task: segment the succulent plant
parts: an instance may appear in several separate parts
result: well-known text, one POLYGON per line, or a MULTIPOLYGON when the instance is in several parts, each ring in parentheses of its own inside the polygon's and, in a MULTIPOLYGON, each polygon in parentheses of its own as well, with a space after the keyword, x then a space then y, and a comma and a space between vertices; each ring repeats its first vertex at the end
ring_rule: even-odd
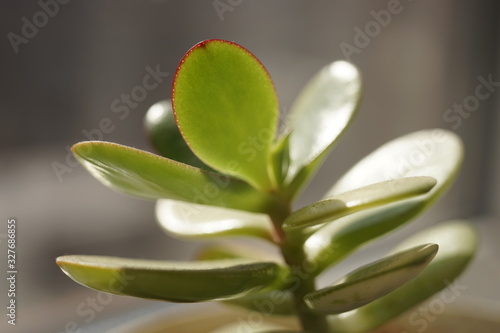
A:
POLYGON ((299 209, 293 207, 296 198, 327 157, 356 114, 362 92, 361 77, 356 67, 346 61, 338 61, 326 66, 310 80, 293 105, 287 117, 284 130, 278 131, 278 100, 270 75, 253 54, 237 44, 222 40, 207 40, 197 44, 186 53, 176 71, 170 100, 156 104, 147 113, 145 121, 152 143, 161 155, 107 142, 81 142, 72 147, 75 156, 91 174, 104 184, 120 192, 157 201, 156 212, 160 225, 168 233, 181 239, 206 239, 224 237, 250 236, 273 244, 280 256, 276 258, 261 251, 244 251, 230 244, 208 245, 193 262, 147 260, 81 255, 68 255, 57 258, 57 263, 68 276, 85 286, 110 293, 175 302, 219 301, 269 315, 296 316, 304 332, 362 332, 373 328, 408 310, 445 287, 463 271, 475 252, 476 236, 472 227, 465 221, 450 221, 417 233, 405 240, 385 257, 355 270, 329 285, 318 288, 316 278, 358 249, 375 239, 403 225, 425 210, 445 192, 457 174, 462 158, 462 143, 454 133, 439 129, 419 131, 396 139, 382 146, 355 165, 320 200, 299 209))

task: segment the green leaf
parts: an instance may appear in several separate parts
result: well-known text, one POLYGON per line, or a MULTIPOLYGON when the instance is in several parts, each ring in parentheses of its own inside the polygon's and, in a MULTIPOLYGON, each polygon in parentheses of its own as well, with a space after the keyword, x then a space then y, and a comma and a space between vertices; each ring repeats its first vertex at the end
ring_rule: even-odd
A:
POLYGON ((224 304, 236 306, 268 316, 289 316, 294 314, 293 296, 290 291, 282 290, 274 290, 270 291, 251 292, 243 296, 224 301, 224 304))
POLYGON ((152 145, 162 156, 170 159, 206 170, 210 169, 194 155, 185 142, 177 126, 173 112, 170 99, 153 104, 147 112, 144 121, 144 125, 148 134, 152 145))
MULTIPOLYGON (((224 304, 258 312, 267 316, 288 316, 294 313, 293 297, 290 291, 286 291, 286 285, 285 288, 263 291, 252 292, 245 295, 224 301, 224 304)), ((267 251, 262 251, 258 248, 250 248, 240 245, 242 244, 223 244, 211 245, 204 248, 196 255, 196 260, 211 260, 234 259, 248 259, 252 260, 281 262, 282 260, 278 253, 272 254, 267 251)))
POLYGON ((477 245, 477 236, 473 226, 463 221, 451 221, 425 230, 416 234, 399 245, 394 251, 398 251, 422 243, 435 243, 439 245, 439 251, 431 263, 415 278, 403 286, 383 297, 355 310, 332 318, 332 327, 336 327, 334 332, 350 333, 363 332, 378 326, 412 308, 441 290, 448 288, 446 296, 455 299, 460 296, 465 286, 451 282, 461 274, 475 254, 477 245))
POLYGON ((204 248, 196 254, 195 260, 200 261, 217 260, 230 259, 239 259, 243 258, 250 259, 251 252, 249 253, 242 253, 239 251, 225 246, 219 245, 211 245, 204 248))
POLYGON ((387 294, 411 280, 423 270, 429 263, 438 251, 438 246, 435 244, 425 244, 400 252, 367 265, 352 272, 333 285, 307 294, 304 298, 307 305, 312 309, 327 314, 336 314, 346 312, 367 304, 387 294))
POLYGON ((228 259, 245 259, 261 261, 272 261, 284 265, 283 259, 279 251, 272 252, 263 247, 257 247, 252 244, 247 244, 237 240, 231 242, 211 244, 204 247, 196 254, 195 259, 201 261, 228 259))
POLYGON ((289 165, 287 177, 287 182, 291 184, 291 191, 296 192, 311 176, 350 124, 357 111, 362 92, 361 78, 357 69, 351 64, 345 61, 337 61, 325 67, 311 79, 292 106, 289 117, 290 121, 289 127, 291 131, 289 135, 289 165), (314 164, 315 168, 307 168, 310 164, 314 164))
POLYGON ((378 182, 407 177, 425 176, 436 178, 437 184, 428 192, 418 197, 376 208, 363 211, 344 217, 317 230, 305 243, 305 247, 309 260, 317 263, 319 272, 323 270, 330 265, 340 260, 362 245, 404 224, 425 210, 447 190, 455 178, 462 161, 462 144, 458 136, 451 132, 444 130, 434 129, 421 131, 409 134, 389 142, 379 148, 363 159, 347 172, 325 196, 326 198, 378 182))
POLYGON ((119 258, 111 257, 70 255, 57 258, 57 263, 67 275, 77 282, 88 287, 109 293, 177 302, 195 302, 226 299, 243 295, 247 293, 271 287, 277 283, 283 273, 284 268, 272 262, 258 262, 246 260, 229 260, 198 262, 176 262, 119 258))
POLYGON ((289 136, 287 135, 275 142, 272 148, 272 165, 274 176, 279 187, 282 188, 284 182, 288 171, 289 163, 289 136))
POLYGON ((261 238, 273 241, 273 230, 272 223, 267 215, 248 212, 225 208, 182 202, 174 200, 162 199, 157 202, 156 209, 156 215, 161 227, 172 236, 180 238, 202 238, 218 236, 252 236, 261 238))
POLYGON ((339 194, 327 199, 314 203, 296 211, 289 216, 284 222, 283 229, 288 230, 313 226, 333 221, 339 218, 365 209, 379 206, 417 196, 429 192, 436 184, 436 180, 431 177, 409 177, 372 184, 350 191, 339 194))
POLYGON ((270 199, 265 195, 242 181, 223 175, 206 171, 140 150, 112 143, 96 142, 81 142, 73 146, 72 150, 78 160, 91 174, 105 185, 120 192, 145 198, 154 199, 166 198, 209 205, 259 212, 265 211, 270 199))
POLYGON ((319 274, 327 268, 341 260, 358 248, 372 240, 389 232, 405 223, 417 215, 424 209, 425 201, 420 199, 412 199, 399 203, 395 203, 379 208, 371 209, 342 218, 321 228, 309 237, 305 242, 304 246, 308 259, 316 269, 315 274, 319 274))
POLYGON ((181 132, 187 143, 198 157, 208 165, 219 171, 245 180, 256 187, 266 191, 274 187, 271 170, 271 147, 276 131, 278 116, 278 101, 271 78, 260 62, 248 51, 237 44, 221 40, 207 40, 199 43, 189 50, 181 61, 174 78, 172 99, 174 111, 181 132))
POLYGON ((463 150, 460 138, 453 132, 441 129, 423 130, 402 136, 383 145, 360 161, 345 174, 330 190, 324 197, 328 197, 378 182, 406 177, 423 176, 434 177, 437 181, 437 185, 426 196, 435 200, 439 193, 443 192, 453 180, 461 164, 463 156, 463 150))

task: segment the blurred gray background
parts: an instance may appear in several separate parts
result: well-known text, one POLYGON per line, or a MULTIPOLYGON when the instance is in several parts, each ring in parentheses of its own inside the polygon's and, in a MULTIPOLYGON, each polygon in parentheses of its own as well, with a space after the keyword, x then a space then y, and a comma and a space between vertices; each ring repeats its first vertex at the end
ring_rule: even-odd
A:
MULTIPOLYGON (((340 175, 358 160, 388 140, 416 130, 439 127, 455 131, 465 142, 466 158, 461 174, 449 194, 415 223, 388 238, 385 244, 424 225, 451 218, 470 218, 478 223, 483 239, 481 253, 466 279, 470 296, 500 300, 500 290, 488 288, 500 277, 496 239, 499 231, 500 169, 500 145, 499 86, 491 85, 490 95, 470 112, 454 113, 453 107, 470 101, 482 79, 500 83, 499 58, 500 4, 496 1, 304 1, 187 0, 95 1, 1 1, 0 6, 0 68, 0 149, 1 153, 0 172, 0 262, 5 268, 6 220, 14 216, 18 223, 18 326, 6 326, 4 313, 0 317, 3 332, 47 332, 91 332, 87 325, 98 323, 117 313, 150 306, 153 302, 116 296, 91 306, 98 293, 77 285, 65 276, 54 263, 55 257, 68 253, 96 254, 165 259, 188 258, 197 246, 172 239, 161 233, 154 220, 153 203, 121 195, 102 186, 68 157, 67 147, 90 137, 150 150, 142 125, 143 115, 153 103, 169 97, 172 77, 179 60, 190 47, 200 40, 218 38, 235 41, 253 52, 267 68, 275 83, 281 103, 281 113, 285 114, 298 92, 316 71, 333 60, 348 58, 359 67, 364 77, 365 95, 356 121, 297 203, 298 207, 318 199, 340 175), (158 86, 131 106, 127 115, 113 112, 113 105, 141 83, 149 68, 169 73, 158 86), (106 117, 112 124, 105 133, 97 131, 106 117)), ((382 245, 355 257, 361 262, 386 248, 382 245)), ((1 308, 7 303, 5 282, 2 278, 0 293, 1 308)))

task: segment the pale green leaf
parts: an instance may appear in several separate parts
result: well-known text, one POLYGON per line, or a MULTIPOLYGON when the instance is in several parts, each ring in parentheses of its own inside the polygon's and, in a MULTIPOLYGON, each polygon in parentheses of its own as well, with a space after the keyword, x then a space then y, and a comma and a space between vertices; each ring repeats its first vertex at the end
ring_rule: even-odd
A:
POLYGON ((112 143, 95 141, 78 143, 72 149, 76 157, 87 170, 102 183, 118 191, 128 194, 151 199, 166 198, 190 202, 244 210, 255 212, 261 212, 265 211, 270 199, 265 195, 246 183, 228 176, 206 171, 153 154, 140 150, 112 143))
POLYGON ((288 230, 299 228, 309 227, 333 221, 339 218, 365 209, 379 206, 417 196, 429 192, 436 184, 436 180, 431 177, 408 177, 372 184, 353 190, 339 194, 307 206, 292 213, 284 222, 283 229, 288 230))
POLYGON ((144 125, 149 136, 150 142, 161 155, 170 159, 200 168, 209 170, 209 168, 195 156, 185 142, 177 126, 173 112, 170 100, 164 100, 151 106, 147 112, 144 121, 144 125))
POLYGON ((247 259, 259 261, 271 261, 279 263, 280 265, 284 265, 284 261, 279 251, 275 247, 269 248, 255 246, 255 244, 242 242, 236 239, 232 241, 226 242, 220 242, 208 245, 199 250, 196 254, 195 259, 200 261, 228 259, 247 259), (270 251, 271 249, 276 251, 270 251))
POLYGON ((294 305, 292 293, 290 291, 282 290, 272 290, 270 291, 252 292, 243 296, 224 301, 225 304, 236 306, 252 311, 258 312, 267 316, 289 316, 294 314, 294 305))
POLYGON ((77 282, 88 287, 109 293, 177 302, 195 302, 226 299, 243 295, 250 292, 272 287, 279 283, 285 268, 271 262, 260 262, 245 260, 233 260, 182 262, 130 259, 111 257, 70 255, 57 258, 57 263, 67 275, 77 282))
POLYGON ((221 172, 243 179, 258 188, 268 190, 275 186, 271 168, 271 146, 275 136, 278 117, 278 102, 272 81, 264 67, 249 51, 234 43, 221 40, 207 40, 199 43, 189 50, 180 63, 174 78, 172 99, 174 111, 181 132, 187 143, 198 157, 208 165, 221 172))
POLYGON ((469 224, 463 221, 451 221, 425 230, 416 234, 400 244, 394 251, 399 251, 423 243, 435 243, 439 245, 439 251, 431 263, 421 273, 408 283, 389 294, 364 306, 352 311, 331 318, 335 333, 353 333, 364 332, 380 325, 411 309, 441 290, 446 289, 446 300, 457 299, 467 287, 458 282, 453 282, 463 271, 475 254, 477 243, 477 236, 474 228, 469 224))
POLYGON ((383 145, 361 160, 342 177, 336 183, 325 196, 325 198, 371 184, 383 181, 406 177, 425 176, 432 177, 437 180, 437 184, 432 191, 427 194, 428 199, 437 197, 439 193, 444 191, 454 178, 461 164, 463 153, 462 143, 459 137, 453 132, 441 129, 423 130, 402 136, 383 145))
POLYGON ((340 219, 323 227, 310 236, 303 245, 308 256, 308 260, 314 263, 316 270, 315 274, 318 274, 330 266, 345 258, 348 255, 361 246, 376 238, 385 234, 400 226, 417 215, 423 210, 425 202, 419 199, 412 199, 399 203, 395 203, 351 215, 340 219))
POLYGON ((382 146, 356 164, 325 196, 326 198, 367 185, 383 181, 405 177, 413 177, 424 176, 436 178, 437 184, 428 192, 415 198, 411 198, 401 202, 359 212, 342 218, 317 230, 305 243, 306 251, 310 260, 318 264, 318 272, 340 260, 362 245, 404 224, 425 210, 447 190, 457 174, 462 161, 462 143, 456 134, 445 130, 436 129, 416 132, 391 141, 382 146))
POLYGON ((156 216, 161 227, 172 236, 180 238, 204 238, 218 236, 252 236, 262 238, 268 240, 273 240, 273 227, 268 215, 249 212, 225 208, 202 205, 166 199, 160 199, 156 205, 156 216))
POLYGON ((387 294, 411 280, 423 270, 429 263, 438 251, 438 246, 435 244, 425 244, 392 255, 362 267, 352 272, 331 286, 317 290, 306 295, 304 299, 307 305, 314 310, 327 314, 336 314, 346 312, 367 304, 387 294))
POLYGON ((345 61, 337 61, 325 67, 313 77, 300 94, 292 106, 289 116, 289 164, 287 178, 287 182, 291 184, 292 191, 296 192, 314 172, 326 155, 332 148, 350 124, 358 108, 362 88, 360 75, 357 69, 351 64, 345 61), (315 168, 307 168, 310 164, 314 164, 315 168), (306 172, 297 177, 305 168, 306 172))

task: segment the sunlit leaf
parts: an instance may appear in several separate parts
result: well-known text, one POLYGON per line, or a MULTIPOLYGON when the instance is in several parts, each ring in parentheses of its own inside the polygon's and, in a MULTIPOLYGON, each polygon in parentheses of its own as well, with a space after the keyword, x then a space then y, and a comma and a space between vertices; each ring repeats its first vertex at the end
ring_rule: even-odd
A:
POLYGON ((429 192, 411 199, 381 207, 359 212, 342 218, 319 229, 306 241, 305 246, 310 260, 317 263, 319 271, 340 260, 362 245, 402 225, 422 212, 427 208, 446 191, 456 176, 462 161, 462 146, 461 141, 456 134, 448 131, 435 129, 416 132, 396 139, 382 146, 363 159, 342 177, 336 184, 325 196, 326 198, 367 185, 383 181, 405 177, 427 176, 435 178, 437 183, 429 192))
POLYGON ((307 239, 304 245, 309 261, 314 262, 317 274, 341 260, 358 248, 368 242, 391 231, 417 215, 424 209, 425 201, 418 199, 412 199, 399 203, 395 203, 347 216, 325 226, 320 229, 307 239))
POLYGON ((271 162, 271 146, 275 136, 278 116, 278 102, 272 81, 264 67, 249 51, 234 43, 221 40, 207 40, 199 43, 189 50, 182 60, 175 75, 172 95, 173 107, 180 130, 187 143, 198 157, 208 165, 219 171, 242 179, 263 190, 268 190, 274 187, 272 173, 269 169, 271 162))
POLYGON ((460 138, 453 132, 441 129, 423 130, 402 136, 383 145, 361 160, 342 177, 337 182, 324 197, 328 197, 378 182, 406 177, 425 176, 432 177, 437 180, 437 186, 427 194, 428 198, 435 198, 439 192, 444 191, 454 178, 460 166, 463 156, 463 150, 460 138))
POLYGON ((287 230, 298 228, 310 227, 335 220, 339 218, 359 211, 365 209, 379 206, 424 194, 431 190, 436 185, 436 180, 431 177, 409 177, 386 181, 365 186, 357 189, 342 193, 307 206, 294 212, 284 221, 283 228, 287 230))
POLYGON ((118 191, 145 198, 154 199, 166 198, 190 202, 257 212, 265 211, 270 199, 249 185, 239 180, 216 173, 206 171, 140 150, 112 143, 92 141, 79 143, 73 146, 72 150, 79 161, 91 174, 104 184, 118 191))
POLYGON ((196 254, 195 259, 200 261, 211 260, 234 259, 244 259, 264 261, 271 261, 279 263, 281 265, 285 265, 282 257, 278 251, 268 251, 271 249, 260 247, 256 247, 255 244, 242 243, 237 240, 233 240, 235 241, 222 243, 221 242, 207 245, 200 249, 196 254))
POLYGON ((327 314, 336 314, 352 310, 369 303, 387 294, 411 280, 426 267, 438 251, 438 246, 435 244, 425 244, 392 255, 362 267, 350 273, 342 279, 331 286, 317 290, 306 295, 304 299, 309 307, 320 312, 327 314))
POLYGON ((163 156, 173 160, 204 169, 210 169, 195 156, 185 142, 177 126, 173 112, 170 99, 153 104, 147 112, 144 121, 144 125, 149 136, 151 143, 158 152, 163 156))
POLYGON ((364 332, 386 322, 419 304, 441 290, 446 294, 446 298, 456 300, 467 287, 458 282, 453 282, 464 270, 475 253, 477 245, 477 236, 473 226, 463 221, 453 221, 424 230, 414 235, 399 245, 394 251, 399 251, 423 243, 435 243, 439 245, 439 251, 431 263, 419 275, 403 286, 383 297, 355 310, 336 316, 331 317, 334 333, 353 333, 364 332))
POLYGON ((225 208, 202 205, 173 200, 163 199, 157 202, 156 209, 156 215, 161 227, 170 234, 179 238, 202 238, 218 236, 253 236, 269 240, 273 240, 273 232, 272 223, 267 215, 225 208))
POLYGON ((304 185, 344 132, 351 122, 358 108, 362 88, 360 75, 357 69, 351 64, 345 61, 337 61, 325 67, 316 75, 309 82, 293 104, 289 116, 289 164, 287 178, 287 182, 291 183, 291 191, 296 192, 304 185), (311 164, 315 168, 305 168, 311 164))
POLYGON ((271 287, 279 282, 285 269, 273 262, 260 262, 245 260, 235 260, 180 262, 145 260, 110 257, 69 255, 57 258, 57 263, 67 275, 77 282, 91 288, 115 294, 178 302, 197 302, 210 300, 225 299, 243 295, 249 292, 271 287))

